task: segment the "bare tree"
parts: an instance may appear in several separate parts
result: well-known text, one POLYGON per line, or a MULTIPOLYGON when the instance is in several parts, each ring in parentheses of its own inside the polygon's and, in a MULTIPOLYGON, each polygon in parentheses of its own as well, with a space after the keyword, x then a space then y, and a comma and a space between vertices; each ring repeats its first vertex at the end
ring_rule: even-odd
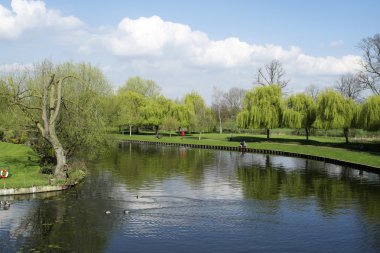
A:
POLYGON ((361 83, 367 88, 371 90, 375 95, 380 95, 380 34, 375 34, 374 36, 363 39, 361 43, 360 42, 359 47, 363 52, 363 59, 361 63, 363 69, 359 76, 361 83))
POLYGON ((281 87, 282 88, 286 87, 290 81, 291 80, 285 80, 284 77, 286 73, 283 68, 281 63, 277 60, 273 60, 268 64, 266 64, 263 68, 259 68, 258 70, 257 77, 257 83, 264 86, 274 84, 280 85, 281 87))
POLYGON ((305 93, 313 98, 314 101, 316 101, 318 94, 319 96, 320 91, 318 87, 313 84, 311 84, 305 88, 305 93))
POLYGON ((235 119, 237 115, 243 108, 243 103, 245 95, 247 91, 244 89, 233 87, 228 92, 224 94, 224 99, 229 112, 231 117, 235 119))
POLYGON ((223 96, 223 91, 218 88, 214 86, 213 89, 213 98, 214 102, 213 103, 215 106, 217 111, 219 123, 219 131, 221 135, 223 133, 222 126, 222 121, 221 112, 223 96))
POLYGON ((365 88, 365 87, 361 82, 361 81, 357 75, 349 74, 345 74, 347 75, 343 75, 337 80, 336 85, 334 88, 340 93, 344 96, 348 98, 351 98, 356 101, 360 99, 360 94, 365 88))

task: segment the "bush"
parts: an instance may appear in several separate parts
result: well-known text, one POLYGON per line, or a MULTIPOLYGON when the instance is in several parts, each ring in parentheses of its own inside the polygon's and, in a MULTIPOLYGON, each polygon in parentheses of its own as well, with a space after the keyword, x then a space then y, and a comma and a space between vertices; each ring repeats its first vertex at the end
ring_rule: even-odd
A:
POLYGON ((68 165, 68 178, 65 184, 72 185, 76 184, 82 181, 85 177, 87 173, 87 168, 84 162, 82 161, 75 161, 68 165))
POLYGON ((21 135, 20 140, 19 142, 23 144, 25 144, 27 141, 27 135, 26 131, 22 131, 21 135))
POLYGON ((8 131, 4 131, 3 138, 5 142, 13 143, 15 142, 11 141, 15 139, 15 131, 11 130, 6 130, 8 131))

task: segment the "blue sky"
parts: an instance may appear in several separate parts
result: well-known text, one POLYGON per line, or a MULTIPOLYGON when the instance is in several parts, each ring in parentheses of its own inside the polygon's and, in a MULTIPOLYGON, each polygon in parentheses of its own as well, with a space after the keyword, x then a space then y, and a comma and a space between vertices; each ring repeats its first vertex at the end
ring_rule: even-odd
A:
POLYGON ((307 85, 313 84, 322 88, 334 85, 335 80, 342 74, 356 72, 361 53, 357 46, 361 39, 378 33, 380 1, 302 1, 298 0, 270 1, 236 0, 182 1, 166 0, 114 1, 66 0, 26 1, 22 0, 4 1, 0 0, 0 70, 4 71, 14 67, 35 63, 47 58, 57 62, 70 60, 90 62, 102 69, 115 88, 131 76, 138 75, 144 78, 155 80, 162 88, 164 95, 172 98, 181 97, 187 92, 194 90, 202 94, 209 103, 214 85, 225 91, 233 87, 251 88, 254 81, 257 68, 274 59, 280 60, 291 82, 288 87, 289 92, 302 92, 307 85))

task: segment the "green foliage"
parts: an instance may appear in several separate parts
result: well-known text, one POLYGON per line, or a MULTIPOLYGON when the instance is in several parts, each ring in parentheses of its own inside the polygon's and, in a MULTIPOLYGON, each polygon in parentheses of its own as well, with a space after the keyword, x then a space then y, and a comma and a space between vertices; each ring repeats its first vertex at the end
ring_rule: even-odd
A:
POLYGON ((106 146, 108 139, 106 135, 106 127, 107 117, 104 102, 111 93, 111 87, 110 85, 100 70, 88 64, 80 64, 66 63, 57 67, 57 72, 61 75, 71 75, 77 78, 70 78, 65 81, 63 88, 64 107, 61 113, 57 131, 59 137, 64 147, 67 151, 68 155, 73 155, 76 151, 85 150, 88 155, 102 150, 102 147, 106 146))
POLYGON ((237 120, 239 127, 244 128, 264 128, 269 129, 279 127, 281 121, 283 109, 282 103, 281 92, 281 88, 276 85, 270 85, 268 86, 258 87, 246 93, 243 110, 238 114, 238 118, 237 120))
POLYGON ((146 99, 144 104, 142 108, 143 122, 144 126, 145 125, 155 126, 157 128, 162 124, 164 119, 166 118, 169 113, 171 109, 172 101, 162 96, 160 96, 156 98, 150 98, 146 99))
POLYGON ((173 103, 171 109, 169 117, 171 116, 172 117, 177 120, 178 120, 179 124, 179 126, 185 127, 189 126, 190 122, 191 114, 186 105, 181 104, 173 103))
POLYGON ((22 131, 20 139, 20 143, 25 144, 27 140, 27 135, 26 131, 22 131))
POLYGON ((125 85, 119 89, 118 93, 123 93, 128 91, 132 91, 142 95, 145 97, 156 98, 161 95, 161 88, 152 80, 146 80, 139 78, 141 77, 135 76, 137 77, 132 77, 128 79, 125 85))
POLYGON ((162 123, 162 128, 165 130, 170 131, 170 135, 172 131, 174 131, 180 127, 181 125, 179 121, 179 120, 174 117, 170 115, 166 116, 168 117, 165 117, 162 123))
MULTIPOLYGON (((8 127, 14 130, 33 129, 38 131, 38 124, 45 126, 42 115, 44 89, 52 78, 52 76, 59 78, 64 78, 62 82, 62 99, 58 116, 54 122, 56 126, 55 130, 59 139, 68 155, 72 155, 75 151, 80 150, 87 149, 88 153, 99 150, 107 140, 105 133, 105 129, 107 121, 106 111, 104 105, 107 98, 111 93, 111 87, 108 82, 99 69, 94 67, 89 64, 79 63, 81 64, 66 63, 55 66, 50 62, 44 61, 25 74, 17 72, 9 74, 1 84, 5 87, 0 88, 2 97, 8 98, 7 105, 9 109, 15 116, 16 120, 10 120, 8 127)), ((49 148, 45 148, 46 142, 42 141, 41 131, 40 134, 34 141, 34 147, 42 152, 49 151, 49 148)), ((49 108, 51 114, 56 108, 49 108)), ((50 96, 50 100, 57 99, 53 96, 50 96)), ((50 105, 55 104, 51 101, 47 101, 50 105)), ((23 141, 25 136, 18 136, 23 141)), ((50 90, 52 94, 56 91, 50 90)), ((42 155, 51 155, 46 153, 42 155)))
POLYGON ((193 131, 203 132, 212 130, 215 125, 215 120, 212 114, 211 109, 207 107, 202 97, 196 92, 191 92, 185 96, 184 101, 184 106, 188 111, 190 116, 189 119, 189 123, 188 127, 193 131))
POLYGON ((68 178, 65 184, 72 185, 76 184, 82 181, 85 177, 87 173, 87 168, 84 162, 82 161, 74 161, 73 163, 69 164, 68 169, 68 178))
POLYGON ((356 126, 357 117, 359 110, 355 102, 351 99, 346 99, 340 94, 330 89, 323 92, 318 96, 317 101, 317 116, 315 126, 319 128, 327 129, 348 128, 356 126))
POLYGON ((316 118, 316 106, 314 101, 311 96, 303 94, 297 94, 289 97, 286 102, 286 108, 283 114, 283 122, 282 120, 283 126, 293 128, 310 128, 314 122, 316 118))
POLYGON ((321 128, 326 129, 332 129, 343 128, 344 135, 346 139, 346 143, 348 143, 349 132, 350 128, 353 128, 357 126, 359 116, 360 112, 360 107, 350 98, 345 98, 340 94, 330 89, 320 94, 317 99, 317 118, 315 122, 315 126, 321 128))
POLYGON ((368 97, 367 101, 363 104, 360 117, 360 121, 364 129, 372 131, 375 131, 380 130, 380 95, 376 95, 368 97))
POLYGON ((142 125, 143 120, 142 111, 142 107, 144 104, 146 99, 141 94, 131 91, 127 91, 122 93, 119 93, 115 99, 116 101, 116 111, 117 119, 115 120, 115 124, 120 127, 127 126, 129 127, 142 125))

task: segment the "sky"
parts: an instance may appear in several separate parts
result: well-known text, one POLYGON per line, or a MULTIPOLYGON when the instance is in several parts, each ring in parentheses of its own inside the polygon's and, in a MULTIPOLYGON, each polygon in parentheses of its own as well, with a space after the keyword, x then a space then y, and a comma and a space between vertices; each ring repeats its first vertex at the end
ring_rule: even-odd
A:
POLYGON ((8 1, 0 0, 0 73, 4 73, 33 65, 46 59, 58 63, 69 61, 90 63, 100 68, 115 89, 126 82, 128 78, 135 76, 155 81, 162 89, 163 95, 173 99, 180 98, 191 91, 195 91, 202 95, 208 104, 212 102, 213 87, 226 91, 234 87, 251 89, 255 84, 257 70, 275 59, 280 61, 290 82, 286 89, 288 93, 303 92, 307 86, 313 84, 321 89, 333 86, 340 75, 358 72, 362 51, 357 47, 361 40, 379 33, 380 17, 378 13, 380 1, 328 0, 309 1, 293 0, 195 0, 189 1, 167 0, 114 0, 110 1, 72 0, 59 1, 55 0, 36 1, 32 0, 16 0, 8 1))

